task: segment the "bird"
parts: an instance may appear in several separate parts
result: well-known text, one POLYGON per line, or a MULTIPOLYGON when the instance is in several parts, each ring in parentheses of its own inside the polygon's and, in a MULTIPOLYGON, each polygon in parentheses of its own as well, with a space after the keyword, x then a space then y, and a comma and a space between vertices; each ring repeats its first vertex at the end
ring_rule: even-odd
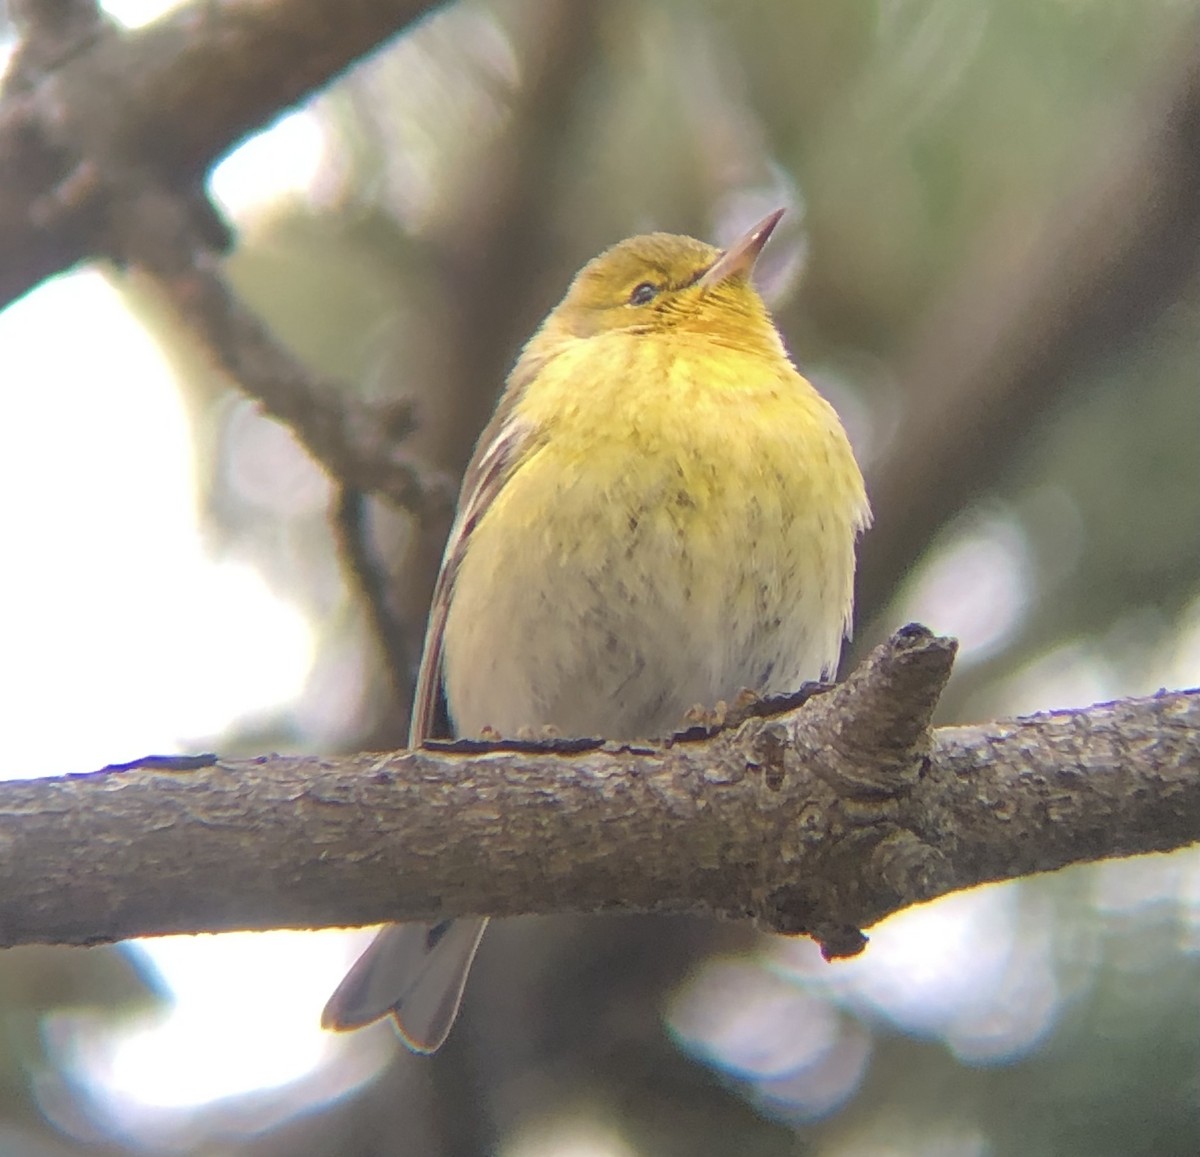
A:
MULTIPOLYGON (((586 264, 522 350, 468 466, 434 592, 414 697, 409 742, 414 749, 433 736, 442 695, 456 736, 584 736, 626 741, 670 736, 691 710, 733 700, 744 690, 768 696, 834 675, 852 619, 856 542, 872 518, 863 477, 836 410, 796 368, 750 274, 783 211, 777 209, 723 250, 687 236, 653 232, 619 242, 586 264)), ((440 1048, 454 1022, 486 917, 385 926, 350 970, 326 1005, 321 1022, 329 1029, 350 1030, 389 1016, 410 1049, 425 1054, 440 1048)))

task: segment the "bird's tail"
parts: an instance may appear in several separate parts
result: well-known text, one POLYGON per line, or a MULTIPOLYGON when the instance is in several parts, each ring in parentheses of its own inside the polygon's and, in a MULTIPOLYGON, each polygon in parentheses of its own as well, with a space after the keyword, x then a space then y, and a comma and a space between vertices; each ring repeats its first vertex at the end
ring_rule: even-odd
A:
POLYGON ((331 996, 322 1015, 322 1026, 329 1029, 346 1030, 362 1027, 390 1013, 405 1043, 416 1052, 431 1053, 441 1046, 454 1023, 473 958, 488 920, 484 918, 461 918, 432 924, 420 923, 386 926, 374 939, 331 996))

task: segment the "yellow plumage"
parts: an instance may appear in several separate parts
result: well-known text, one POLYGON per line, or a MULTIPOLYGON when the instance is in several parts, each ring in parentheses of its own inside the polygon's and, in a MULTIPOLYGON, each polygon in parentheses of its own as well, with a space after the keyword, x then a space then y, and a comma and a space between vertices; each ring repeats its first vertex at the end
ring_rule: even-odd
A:
POLYGON ((691 706, 731 698, 742 686, 766 693, 787 690, 834 670, 851 608, 855 534, 867 510, 862 480, 835 413, 779 351, 773 358, 669 331, 571 338, 541 367, 512 412, 530 428, 529 447, 473 530, 455 584, 445 628, 443 679, 457 730, 475 735, 486 726, 505 734, 549 724, 564 733, 638 739, 670 732, 691 706))
MULTIPOLYGON (((414 706, 410 740, 415 747, 430 735, 440 687, 458 734, 535 732, 548 724, 563 734, 635 739, 669 734, 692 706, 732 699, 743 687, 762 693, 785 691, 834 672, 852 611, 855 540, 870 518, 863 480, 835 411, 795 369, 748 274, 780 214, 772 215, 723 253, 694 239, 656 233, 622 242, 586 265, 523 352, 468 469, 436 588, 414 706)), ((451 1026, 484 921, 478 918, 384 929, 330 999, 323 1023, 351 1028, 392 1012, 408 1044, 422 1052, 438 1048, 451 1026)))

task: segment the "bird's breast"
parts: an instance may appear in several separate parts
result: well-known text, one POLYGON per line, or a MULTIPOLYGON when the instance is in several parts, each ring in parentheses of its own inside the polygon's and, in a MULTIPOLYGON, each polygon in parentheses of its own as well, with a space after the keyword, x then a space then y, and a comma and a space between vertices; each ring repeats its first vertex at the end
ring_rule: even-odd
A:
POLYGON ((866 510, 861 478, 836 414, 794 369, 675 356, 595 381, 572 381, 573 403, 538 413, 545 400, 534 392, 523 415, 540 430, 533 449, 517 465, 471 536, 457 576, 446 626, 444 678, 449 707, 461 734, 492 727, 504 734, 551 725, 563 734, 634 738, 669 733, 690 706, 731 699, 743 687, 764 691, 788 690, 835 667, 852 600, 854 541, 866 510))

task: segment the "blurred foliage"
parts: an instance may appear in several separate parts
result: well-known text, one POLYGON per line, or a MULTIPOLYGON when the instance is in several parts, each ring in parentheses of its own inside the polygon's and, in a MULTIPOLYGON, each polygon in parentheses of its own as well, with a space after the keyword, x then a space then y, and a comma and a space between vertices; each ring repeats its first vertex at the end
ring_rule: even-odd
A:
POLYGON ((104 1145, 90 1128, 88 1140, 79 1145, 68 1127, 65 1135, 45 1131, 46 1117, 78 1117, 77 1092, 61 1074, 63 1060, 62 1034, 55 1031, 55 1021, 85 1017, 101 1030, 113 1028, 124 1016, 145 1011, 165 996, 157 977, 135 955, 109 947, 76 951, 37 946, 11 948, 0 955, 0 1152, 41 1157, 66 1157, 86 1151, 98 1154, 124 1152, 119 1144, 104 1145))
MULTIPOLYGON (((1200 7, 1194 0, 687 0, 619 0, 592 6, 552 0, 454 3, 353 71, 311 105, 329 136, 327 165, 311 192, 245 216, 229 269, 242 290, 303 357, 355 390, 412 396, 422 418, 412 448, 438 467, 460 469, 517 349, 581 263, 618 238, 654 227, 725 240, 757 212, 785 203, 791 210, 763 272, 796 358, 843 410, 870 472, 887 454, 923 452, 890 441, 910 385, 897 376, 929 315, 978 263, 1017 276, 1028 247, 1150 128, 1142 119, 1195 47, 1200 7)), ((1050 938, 1059 1005, 1053 1029, 1029 1053, 991 1064, 965 1064, 939 1036, 918 1037, 854 1006, 837 1013, 868 1044, 865 1076, 820 1119, 807 1120, 720 1061, 690 1057, 662 1030, 663 1007, 714 951, 743 951, 770 967, 748 930, 649 920, 521 921, 488 939, 459 1030, 435 1062, 402 1058, 360 1094, 256 1136, 229 1105, 194 1123, 190 1151, 264 1153, 749 1154, 1195 1154, 1199 1132, 1200 871, 1193 855, 1119 869, 1082 869, 1022 885, 1024 935, 1050 938), (1150 899, 1117 911, 1104 901, 1122 870, 1151 873, 1150 899)), ((1046 411, 1006 424, 1000 474, 946 481, 964 500, 909 574, 888 575, 893 605, 861 607, 866 635, 893 627, 914 608, 967 645, 945 712, 963 718, 1145 691, 1200 669, 1199 277, 1097 363, 1047 383, 1046 411), (980 583, 1010 574, 1003 610, 980 605, 980 583), (964 564, 981 541, 988 547, 982 572, 964 564)), ((130 300, 162 336, 192 407, 214 547, 255 560, 278 590, 310 612, 323 640, 310 691, 286 719, 253 721, 218 747, 348 748, 401 741, 407 671, 387 671, 353 577, 340 574, 326 485, 291 443, 197 362, 185 339, 134 291, 130 300)), ((367 533, 389 594, 386 609, 416 641, 443 531, 374 505, 367 533)), ((20 1076, 47 1064, 10 1031, 0 1065, 6 1120, 24 1120, 20 1076)), ((19 994, 2 1023, 28 1025, 42 1006, 19 994)), ((992 310, 995 285, 980 283, 978 311, 992 310)))

